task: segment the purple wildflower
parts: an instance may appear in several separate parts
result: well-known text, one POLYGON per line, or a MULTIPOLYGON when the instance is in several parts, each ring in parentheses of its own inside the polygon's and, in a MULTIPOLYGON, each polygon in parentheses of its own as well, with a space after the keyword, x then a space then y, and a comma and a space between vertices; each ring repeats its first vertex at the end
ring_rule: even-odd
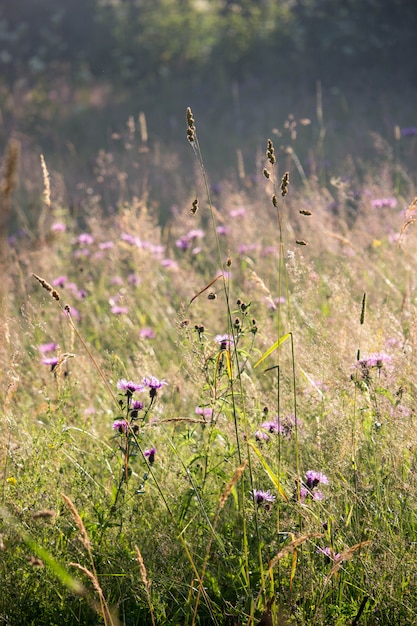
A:
POLYGON ((178 264, 175 260, 168 258, 161 260, 161 265, 166 268, 168 269, 172 269, 177 270, 178 268, 178 264))
POLYGON ((140 284, 141 280, 136 274, 132 273, 130 274, 129 274, 127 279, 128 283, 134 286, 138 286, 140 284))
POLYGON ((225 334, 221 335, 220 334, 215 336, 215 341, 221 345, 221 349, 226 349, 228 345, 233 344, 234 340, 233 336, 229 334, 225 334))
POLYGON ((145 458, 147 459, 149 464, 151 465, 153 464, 155 460, 156 450, 155 448, 149 448, 151 449, 146 449, 143 453, 145 458))
POLYGON ((390 365, 392 360, 391 357, 384 352, 378 353, 371 353, 368 357, 360 359, 357 363, 359 367, 368 369, 374 367, 380 369, 385 365, 390 365))
POLYGON ((329 561, 334 560, 332 561, 337 561, 340 559, 341 555, 342 554, 334 552, 331 548, 327 547, 322 548, 318 547, 316 552, 323 554, 326 558, 329 561))
POLYGON ((64 286, 68 279, 67 280, 67 276, 63 275, 62 275, 53 280, 51 284, 55 287, 64 287, 64 286))
POLYGON ((153 339, 156 337, 156 333, 155 332, 152 328, 147 327, 143 327, 139 332, 139 334, 140 338, 149 339, 153 339))
POLYGON ((58 364, 59 360, 57 356, 53 357, 51 357, 42 359, 42 363, 46 365, 49 365, 51 369, 52 372, 58 364))
POLYGON ((153 257, 159 258, 163 257, 163 256, 165 252, 165 245, 151 244, 149 248, 150 252, 155 256, 153 257))
POLYGON ((204 231, 201 229, 193 229, 188 232, 187 237, 190 239, 199 239, 204 237, 205 235, 204 231))
POLYGON ((91 234, 87 233, 83 233, 78 236, 78 240, 77 240, 79 244, 88 245, 89 245, 93 244, 94 240, 93 236, 91 234))
POLYGON ((241 244, 239 245, 237 250, 239 255, 242 255, 252 251, 258 250, 259 246, 256 242, 252 244, 241 244))
POLYGON ((238 217, 242 217, 245 216, 246 212, 245 208, 243 207, 238 207, 238 208, 230 210, 229 213, 230 217, 234 218, 238 217))
POLYGON ((388 207, 393 209, 396 208, 396 207, 398 203, 396 198, 392 197, 388 197, 384 198, 380 198, 371 200, 371 207, 379 209, 379 208, 388 207))
POLYGON ((66 230, 66 226, 64 223, 60 222, 54 222, 51 227, 51 231, 56 232, 65 232, 66 230))
POLYGON ((117 388, 121 390, 125 390, 126 391, 131 395, 135 392, 139 392, 143 391, 144 387, 142 384, 139 384, 132 381, 128 381, 125 379, 120 379, 117 383, 117 388))
POLYGON ((75 258, 86 257, 90 255, 90 250, 87 248, 82 248, 78 250, 77 249, 74 253, 74 256, 75 258))
POLYGON ((150 397, 153 398, 157 395, 157 391, 165 385, 168 383, 164 380, 160 380, 155 377, 156 376, 152 376, 150 377, 145 377, 143 380, 143 385, 144 385, 150 389, 150 397))
POLYGON ((278 419, 276 418, 273 420, 269 420, 264 422, 261 426, 261 428, 265 429, 267 431, 272 434, 279 434, 277 433, 283 434, 284 432, 282 425, 278 423, 278 419))
POLYGON ((129 311, 128 307, 121 306, 117 305, 113 305, 110 310, 112 314, 118 315, 127 314, 129 311))
POLYGON ((138 411, 143 409, 144 405, 141 401, 137 400, 134 400, 131 405, 132 410, 134 410, 138 411))
POLYGON ((129 426, 127 421, 122 419, 120 419, 113 422, 112 428, 120 433, 126 433, 128 430, 129 426))
POLYGON ((197 406, 195 409, 195 413, 198 415, 202 415, 205 418, 211 418, 213 414, 213 409, 210 407, 201 407, 197 406))
POLYGON ((314 489, 319 483, 325 484, 329 484, 329 480, 325 474, 312 470, 308 470, 305 475, 305 483, 308 489, 314 489))
POLYGON ((323 500, 324 497, 322 492, 318 490, 314 490, 312 491, 301 485, 300 490, 300 499, 303 503, 306 499, 310 498, 315 501, 319 501, 323 500))
POLYGON ((99 245, 99 249, 102 250, 110 249, 114 246, 114 242, 110 240, 111 241, 101 242, 99 245))
POLYGON ((121 236, 121 240, 125 241, 130 244, 140 248, 142 245, 141 241, 139 238, 127 233, 122 233, 121 236))
POLYGON ((176 240, 175 244, 179 249, 186 250, 190 248, 191 246, 191 241, 189 237, 187 236, 182 236, 182 237, 176 240))
POLYGON ((51 352, 57 349, 58 346, 59 345, 54 342, 50 342, 48 343, 40 344, 38 347, 39 352, 42 354, 44 354, 48 352, 51 352))
POLYGON ((267 491, 260 490, 254 489, 252 493, 253 493, 253 497, 255 502, 258 506, 264 503, 269 504, 267 503, 271 503, 271 504, 275 501, 276 497, 272 494, 271 494, 269 490, 267 491))
POLYGON ((256 440, 261 442, 264 441, 266 441, 265 442, 269 440, 269 437, 267 433, 259 429, 254 434, 256 440))

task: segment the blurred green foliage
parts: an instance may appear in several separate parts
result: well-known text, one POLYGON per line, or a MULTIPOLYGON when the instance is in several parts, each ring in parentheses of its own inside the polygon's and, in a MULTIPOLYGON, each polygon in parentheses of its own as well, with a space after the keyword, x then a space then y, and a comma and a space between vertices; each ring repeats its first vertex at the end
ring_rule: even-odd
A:
POLYGON ((65 69, 74 78, 102 77, 117 84, 148 84, 165 77, 182 77, 196 74, 227 78, 243 78, 273 71, 284 72, 286 67, 294 74, 317 73, 323 69, 338 76, 341 71, 358 71, 364 65, 393 72, 402 71, 414 77, 417 67, 416 41, 417 11, 409 0, 257 0, 99 0, 2 0, 0 7, 0 75, 10 84, 22 77, 28 80, 52 80, 65 69))

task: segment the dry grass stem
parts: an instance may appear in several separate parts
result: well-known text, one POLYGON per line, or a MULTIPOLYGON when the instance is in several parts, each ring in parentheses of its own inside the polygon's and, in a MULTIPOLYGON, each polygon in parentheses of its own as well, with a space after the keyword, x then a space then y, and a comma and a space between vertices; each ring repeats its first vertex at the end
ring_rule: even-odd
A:
POLYGON ((135 549, 140 570, 142 581, 144 585, 147 597, 149 609, 151 614, 151 618, 153 626, 156 625, 151 597, 150 592, 150 583, 148 579, 147 574, 146 567, 141 553, 138 546, 136 544, 135 549))
POLYGON ((70 510, 74 520, 76 523, 79 530, 81 534, 82 542, 84 546, 90 554, 91 552, 91 545, 89 537, 82 520, 75 506, 69 497, 62 493, 61 496, 67 505, 70 510))

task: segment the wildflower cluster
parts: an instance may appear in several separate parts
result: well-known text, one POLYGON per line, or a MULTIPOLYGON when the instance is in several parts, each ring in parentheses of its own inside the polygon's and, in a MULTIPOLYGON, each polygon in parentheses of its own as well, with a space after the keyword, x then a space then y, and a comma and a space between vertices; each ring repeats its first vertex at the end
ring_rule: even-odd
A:
MULTIPOLYGON (((127 480, 131 473, 129 465, 131 456, 136 456, 140 450, 140 427, 138 422, 144 424, 152 407, 158 392, 163 386, 167 384, 165 380, 160 380, 154 376, 144 377, 141 383, 136 382, 125 379, 120 379, 117 383, 117 387, 122 393, 123 398, 119 402, 120 409, 124 415, 119 417, 114 421, 112 426, 115 433, 121 437, 120 448, 124 458, 124 472, 122 481, 127 480), (147 407, 143 401, 136 398, 135 394, 146 392, 149 391, 150 402, 147 407)), ((143 455, 151 466, 155 462, 156 449, 153 447, 144 451, 143 455)))

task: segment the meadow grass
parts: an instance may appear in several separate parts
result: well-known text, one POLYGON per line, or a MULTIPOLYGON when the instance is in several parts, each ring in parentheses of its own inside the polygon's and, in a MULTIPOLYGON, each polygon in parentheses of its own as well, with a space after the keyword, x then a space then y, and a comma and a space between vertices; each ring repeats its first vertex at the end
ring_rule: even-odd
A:
MULTIPOLYGON (((238 188, 225 179, 220 192, 211 186, 194 114, 187 108, 185 133, 190 145, 189 171, 195 171, 193 189, 184 189, 183 204, 162 227, 147 206, 147 194, 122 203, 110 217, 90 196, 80 225, 68 209, 55 201, 45 158, 39 160, 44 205, 30 238, 2 238, 2 332, 1 563, 0 616, 9 624, 224 624, 228 625, 335 624, 413 624, 417 620, 415 355, 416 351, 414 187, 393 153, 375 174, 364 175, 360 188, 348 178, 334 178, 328 188, 314 173, 306 174, 294 151, 267 138, 256 183, 238 188), (295 170, 300 184, 291 184, 295 170)), ((5 161, 1 219, 8 222, 14 185, 16 146, 11 146, 5 161)), ((294 130, 299 120, 290 118, 286 130, 294 130)))

